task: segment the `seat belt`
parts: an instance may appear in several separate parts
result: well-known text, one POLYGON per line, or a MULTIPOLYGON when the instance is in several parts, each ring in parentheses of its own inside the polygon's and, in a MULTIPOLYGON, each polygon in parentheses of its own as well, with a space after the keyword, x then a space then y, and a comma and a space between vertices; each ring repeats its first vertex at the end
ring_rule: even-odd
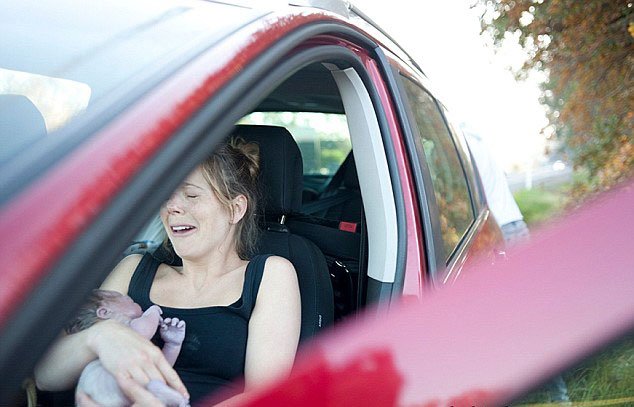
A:
POLYGON ((337 194, 324 198, 309 202, 303 205, 301 211, 304 214, 314 214, 328 209, 337 205, 345 202, 353 198, 358 196, 358 194, 350 190, 340 190, 337 194))
POLYGON ((351 164, 351 160, 353 159, 352 151, 350 151, 324 190, 320 193, 320 197, 317 199, 323 199, 330 196, 334 195, 341 186, 346 173, 348 165, 354 165, 354 163, 351 164))

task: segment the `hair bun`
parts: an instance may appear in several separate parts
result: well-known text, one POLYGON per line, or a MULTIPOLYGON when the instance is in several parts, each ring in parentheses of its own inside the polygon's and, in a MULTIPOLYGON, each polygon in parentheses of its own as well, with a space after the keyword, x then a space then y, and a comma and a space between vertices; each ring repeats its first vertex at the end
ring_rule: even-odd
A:
POLYGON ((254 178, 258 176, 260 168, 260 152, 259 145, 253 142, 247 142, 242 138, 238 136, 231 139, 229 145, 233 148, 239 152, 247 159, 245 164, 247 165, 250 176, 254 178))

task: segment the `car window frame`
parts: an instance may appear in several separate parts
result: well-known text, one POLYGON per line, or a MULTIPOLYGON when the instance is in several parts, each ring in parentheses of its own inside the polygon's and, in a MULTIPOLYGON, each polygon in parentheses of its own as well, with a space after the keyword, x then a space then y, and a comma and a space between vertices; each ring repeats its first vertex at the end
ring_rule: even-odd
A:
MULTIPOLYGON (((301 27, 280 39, 229 80, 227 84, 202 105, 165 143, 165 147, 150 158, 125 186, 116 192, 109 203, 100 208, 100 212, 72 242, 62 250, 60 257, 47 267, 46 275, 37 282, 21 304, 11 314, 0 335, 4 349, 0 356, 0 371, 12 370, 15 374, 1 385, 8 398, 31 369, 88 292, 102 281, 112 269, 129 243, 156 212, 161 204, 188 174, 221 139, 229 133, 238 119, 252 109, 289 75, 310 63, 340 58, 352 61, 371 96, 386 151, 391 179, 398 174, 384 114, 380 108, 380 99, 363 64, 352 51, 339 45, 321 45, 306 49, 295 49, 301 44, 324 33, 338 32, 341 37, 356 39, 370 49, 377 45, 350 27, 335 23, 312 23, 301 27), (30 337, 34 329, 44 333, 27 344, 21 338, 30 337), (144 203, 146 214, 139 216, 134 209, 140 202, 144 203), (45 311, 51 309, 59 311, 52 316, 45 311), (93 254, 99 254, 99 261, 95 261, 93 254), (294 48, 295 52, 285 59, 294 48), (213 126, 214 132, 208 133, 213 126)), ((399 234, 396 269, 402 276, 405 262, 406 233, 400 184, 393 182, 399 234)), ((385 288, 382 284, 378 289, 380 298, 389 298, 392 293, 392 287, 385 288)), ((59 161, 71 154, 74 150, 55 158, 59 161)))
MULTIPOLYGON (((474 200, 474 188, 465 169, 465 164, 457 142, 445 115, 444 107, 418 74, 402 67, 393 67, 395 79, 402 100, 406 121, 404 125, 410 129, 410 136, 406 138, 410 160, 414 168, 415 177, 419 185, 418 189, 420 202, 426 202, 427 212, 430 218, 424 222, 425 226, 431 230, 426 234, 427 258, 430 259, 429 276, 432 282, 437 286, 445 283, 448 276, 456 273, 461 268, 465 261, 468 248, 482 221, 474 200), (419 137, 419 132, 403 80, 409 80, 430 96, 441 118, 455 150, 467 188, 467 193, 472 214, 472 219, 446 261, 445 259, 440 222, 440 211, 436 200, 428 162, 425 156, 420 157, 416 149, 414 137, 419 137), (419 193, 424 190, 424 194, 419 193), (424 197, 427 201, 422 201, 424 197)), ((421 203, 421 213, 426 209, 421 203)))

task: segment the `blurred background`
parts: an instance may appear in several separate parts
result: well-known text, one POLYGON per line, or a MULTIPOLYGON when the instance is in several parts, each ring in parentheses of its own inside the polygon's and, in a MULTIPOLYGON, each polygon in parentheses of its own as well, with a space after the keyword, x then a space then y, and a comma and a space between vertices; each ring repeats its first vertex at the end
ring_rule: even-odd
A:
MULTIPOLYGON (((634 167, 634 0, 454 0, 450 1, 412 0, 353 0, 354 4, 392 35, 413 57, 432 81, 444 103, 466 130, 478 133, 505 173, 508 183, 530 229, 534 231, 598 194, 619 184, 631 177, 634 167)), ((535 405, 634 406, 634 338, 631 334, 624 341, 566 372, 513 405, 535 405)))
POLYGON ((630 176, 634 167, 634 8, 631 0, 456 0, 449 1, 415 0, 353 0, 354 4, 392 35, 412 56, 437 88, 435 90, 458 122, 481 137, 495 159, 505 172, 511 189, 529 227, 535 228, 599 192, 618 184, 630 176))

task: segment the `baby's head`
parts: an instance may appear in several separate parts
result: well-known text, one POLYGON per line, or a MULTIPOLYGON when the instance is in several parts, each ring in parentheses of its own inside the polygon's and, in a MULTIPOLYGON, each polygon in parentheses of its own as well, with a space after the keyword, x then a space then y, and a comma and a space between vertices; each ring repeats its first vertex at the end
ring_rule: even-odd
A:
POLYGON ((128 323, 133 319, 140 317, 143 312, 140 306, 133 301, 129 296, 114 291, 94 289, 86 301, 80 308, 73 319, 71 319, 65 328, 66 333, 70 334, 78 332, 88 328, 97 322, 108 319, 113 319, 123 323, 128 323))

